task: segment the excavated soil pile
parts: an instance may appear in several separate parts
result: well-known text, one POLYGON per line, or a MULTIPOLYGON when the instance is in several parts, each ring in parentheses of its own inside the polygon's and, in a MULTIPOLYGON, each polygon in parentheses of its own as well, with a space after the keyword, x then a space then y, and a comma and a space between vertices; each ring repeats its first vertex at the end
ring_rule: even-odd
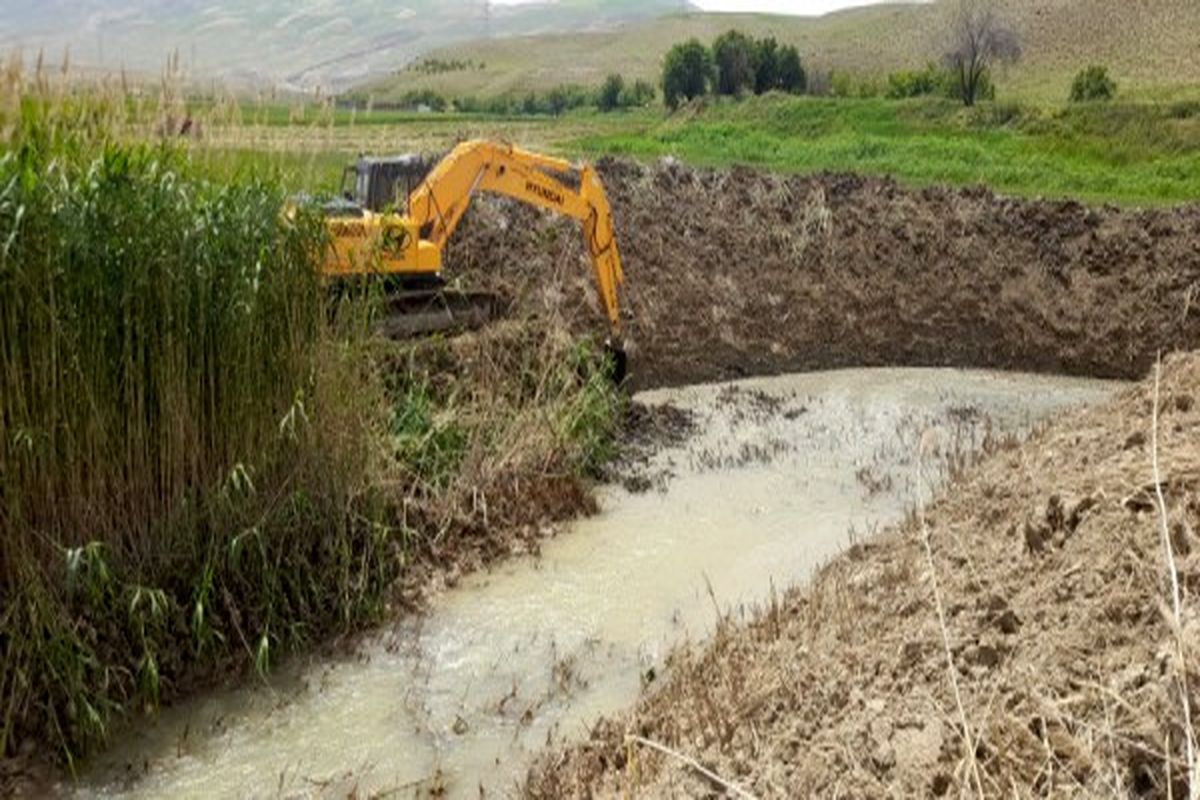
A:
POLYGON ((1171 585, 1152 469, 1154 382, 1124 391, 1107 405, 1061 418, 1022 445, 994 452, 958 480, 920 515, 890 533, 856 547, 824 569, 807 588, 796 589, 740 625, 727 620, 709 645, 676 655, 661 686, 651 688, 629 717, 598 723, 587 743, 545 758, 531 774, 527 792, 534 797, 607 796, 630 789, 645 797, 702 796, 715 788, 694 770, 639 745, 632 752, 623 742, 629 732, 696 758, 702 765, 760 797, 847 796, 1082 796, 1188 796, 1181 663, 1186 665, 1194 715, 1200 683, 1200 625, 1193 599, 1200 583, 1200 355, 1171 358, 1163 368, 1159 407, 1161 485, 1184 611, 1178 628, 1173 621, 1171 585), (951 675, 962 696, 960 712, 951 675))
MULTIPOLYGON (((667 161, 651 167, 607 158, 598 163, 613 209, 627 276, 624 315, 636 386, 665 385, 798 370, 870 365, 945 365, 1047 371, 1103 377, 1141 377, 1159 351, 1200 347, 1200 208, 1133 211, 1001 198, 984 189, 907 190, 886 179, 839 175, 788 177, 742 169, 727 171, 695 170, 667 161)), ((526 309, 565 315, 580 330, 604 330, 576 225, 509 201, 485 200, 474 206, 451 245, 448 272, 515 292, 526 309)))

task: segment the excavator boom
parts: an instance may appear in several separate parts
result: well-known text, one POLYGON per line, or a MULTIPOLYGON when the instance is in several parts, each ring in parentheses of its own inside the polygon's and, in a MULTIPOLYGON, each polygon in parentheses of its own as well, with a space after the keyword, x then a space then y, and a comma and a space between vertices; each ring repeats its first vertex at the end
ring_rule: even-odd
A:
POLYGON ((600 178, 589 164, 575 167, 567 161, 530 152, 507 144, 478 140, 461 143, 439 162, 409 197, 406 215, 365 212, 345 217, 332 218, 328 221, 334 244, 324 271, 331 276, 382 274, 406 279, 439 278, 444 249, 476 193, 482 191, 504 195, 581 221, 584 240, 592 262, 594 285, 608 320, 613 344, 619 348, 620 328, 618 293, 623 277, 610 209, 600 178))

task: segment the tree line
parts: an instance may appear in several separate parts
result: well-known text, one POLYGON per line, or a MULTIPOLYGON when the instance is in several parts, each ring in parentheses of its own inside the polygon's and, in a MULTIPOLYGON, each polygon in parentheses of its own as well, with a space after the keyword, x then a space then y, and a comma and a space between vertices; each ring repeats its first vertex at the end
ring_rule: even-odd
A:
POLYGON ((656 100, 657 92, 653 84, 643 80, 627 81, 619 74, 611 74, 599 88, 564 84, 542 92, 509 93, 487 97, 468 95, 451 97, 430 89, 412 89, 392 98, 378 99, 359 93, 350 93, 337 98, 338 107, 382 111, 427 111, 437 113, 452 111, 500 116, 541 115, 558 116, 568 111, 591 106, 605 112, 648 106, 656 100))
POLYGON ((756 39, 734 29, 720 35, 709 48, 695 38, 673 46, 664 59, 662 82, 664 101, 669 108, 677 108, 680 103, 709 93, 721 95, 740 96, 747 93, 760 94, 770 91, 780 91, 796 94, 803 94, 807 87, 807 77, 797 47, 780 44, 772 37, 756 39))

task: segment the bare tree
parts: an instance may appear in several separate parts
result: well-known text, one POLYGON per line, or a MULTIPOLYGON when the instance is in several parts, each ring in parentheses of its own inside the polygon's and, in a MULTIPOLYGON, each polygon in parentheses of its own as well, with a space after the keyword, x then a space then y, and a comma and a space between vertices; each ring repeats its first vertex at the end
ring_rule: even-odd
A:
POLYGON ((988 75, 991 65, 997 63, 1015 63, 1021 56, 1021 47, 1017 34, 997 18, 994 0, 960 0, 952 27, 951 48, 944 57, 947 67, 955 73, 958 80, 960 97, 967 106, 973 106, 988 75))

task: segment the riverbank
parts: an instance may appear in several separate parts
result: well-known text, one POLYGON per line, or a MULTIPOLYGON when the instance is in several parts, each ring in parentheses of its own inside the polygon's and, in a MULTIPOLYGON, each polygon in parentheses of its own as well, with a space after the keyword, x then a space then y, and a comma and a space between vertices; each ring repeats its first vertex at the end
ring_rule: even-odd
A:
MULTIPOLYGON (((829 564, 806 586, 792 590, 744 620, 728 617, 708 644, 675 653, 665 680, 649 689, 633 712, 597 724, 586 743, 546 756, 529 776, 525 794, 532 797, 689 796, 713 791, 714 784, 695 769, 628 738, 635 735, 685 755, 755 796, 1005 794, 1187 796, 1188 774, 1184 687, 1193 709, 1200 640, 1189 600, 1200 577, 1200 462, 1194 445, 1200 432, 1200 356, 1183 354, 1166 361, 1159 386, 1149 379, 1095 408, 1061 416, 1023 444, 1001 450, 969 470, 902 525, 852 548, 829 564), (1173 612, 1173 579, 1182 595, 1182 618, 1173 612), (1157 436, 1160 478, 1155 482, 1154 449, 1157 436), (1166 505, 1161 517, 1156 484, 1166 505), (1175 569, 1168 571, 1168 542, 1175 569)), ((922 438, 919 451, 929 453, 940 443, 922 438)))
MULTIPOLYGON (((136 517, 145 562, 121 548, 127 506, 117 503, 107 539, 73 523, 50 533, 26 525, 47 614, 16 621, 5 644, 51 641, 69 669, 25 671, 43 682, 32 688, 6 676, 5 749, 76 752, 107 738, 109 721, 252 669, 386 615, 386 591, 402 575, 397 605, 507 553, 534 549, 543 522, 591 509, 590 476, 611 456, 617 400, 604 381, 598 350, 581 338, 603 328, 576 225, 501 200, 482 199, 472 207, 448 254, 448 271, 476 288, 494 288, 513 298, 514 317, 481 333, 378 353, 368 341, 327 336, 310 286, 297 279, 292 310, 279 315, 264 307, 249 327, 218 319, 240 361, 225 359, 217 346, 197 354, 182 348, 153 363, 242 364, 234 380, 256 375, 248 344, 265 345, 261 329, 301 346, 277 371, 266 403, 249 379, 209 396, 236 400, 243 421, 223 427, 218 408, 200 425, 185 403, 142 402, 141 463, 179 466, 155 508, 218 510, 221 514, 184 519, 181 547, 160 548, 155 515, 136 517), (189 445, 206 431, 223 432, 195 483, 189 445), (299 320, 300 333, 271 327, 281 319, 299 320), (265 454, 237 432, 252 426, 265 454), (61 565, 72 565, 83 583, 68 582, 61 565), (175 428, 152 411, 171 407, 175 428), (49 635, 29 634, 49 618, 49 635)), ((905 190, 890 181, 842 175, 799 178, 745 170, 693 170, 670 161, 651 166, 607 159, 599 164, 614 209, 627 276, 624 313, 636 388, 854 365, 984 366, 1109 377, 1141 376, 1159 352, 1200 344, 1200 214, 1195 207, 1143 212, 1007 199, 983 190, 905 190)), ((66 429, 36 419, 1 439, 15 449, 5 464, 20 464, 25 452, 63 456, 40 449, 38 431, 66 429)), ((111 316, 80 284, 74 303, 58 305, 100 331, 111 316)), ((241 207, 247 220, 278 222, 279 191, 272 185, 241 207)), ((124 438, 97 436, 111 455, 111 480, 147 476, 125 463, 124 438)), ((143 148, 133 179, 160 188, 158 152, 143 148)), ((227 379, 201 372, 172 385, 167 401, 187 397, 191 383, 227 379)), ((163 328, 150 316, 130 321, 132 342, 163 328)), ((220 189, 179 163, 199 198, 220 189)), ((251 272, 234 270, 250 306, 259 300, 251 272)), ((288 268, 311 283, 311 266, 297 246, 288 268)), ((126 419, 123 395, 107 393, 109 419, 126 419)), ((139 275, 150 257, 116 264, 113 274, 139 275)), ((146 206, 133 205, 123 224, 136 231, 146 206)), ((96 253, 116 242, 98 220, 96 253)), ((96 357, 93 378, 107 382, 109 360, 96 357)), ((167 285, 148 275, 140 286, 152 296, 167 285)), ((58 473, 30 467, 23 473, 40 492, 38 477, 58 473)), ((163 240, 188 227, 181 222, 155 229, 163 240)), ((4 598, 18 596, 17 575, 6 575, 4 598)), ((46 222, 38 231, 63 248, 48 232, 75 230, 46 222)), ((14 296, 5 309, 41 309, 14 296)), ((266 226, 264 241, 293 234, 266 226)), ((174 220, 193 219, 195 208, 179 207, 174 220)), ((81 157, 72 176, 84 176, 91 161, 81 157)), ((47 339, 65 348, 89 338, 47 339)), ((5 343, 36 341, 14 333, 5 343)))
MULTIPOLYGON (((1158 353, 1200 347, 1200 206, 1142 211, 1006 198, 983 188, 906 190, 891 180, 846 175, 788 176, 742 168, 727 170, 694 169, 668 160, 650 166, 606 158, 597 165, 614 211, 627 280, 623 316, 634 385, 641 388, 789 372, 861 366, 955 366, 1129 379, 1142 378, 1158 353)), ((449 254, 450 270, 519 298, 523 307, 565 320, 579 331, 594 331, 602 322, 576 226, 501 199, 481 198, 467 214, 449 254)))
POLYGON ((419 614, 403 615, 360 639, 350 653, 311 654, 284 666, 267 685, 211 692, 167 710, 119 738, 112 749, 91 760, 77 787, 79 798, 204 797, 260 793, 420 797, 509 796, 535 756, 550 744, 576 740, 599 716, 620 711, 636 700, 641 686, 663 674, 665 655, 680 641, 712 632, 715 606, 752 604, 769 598, 772 586, 790 586, 867 532, 898 522, 914 501, 911 449, 925 428, 939 430, 949 446, 926 464, 935 482, 997 439, 1022 435, 1035 420, 1108 397, 1116 387, 1103 381, 937 369, 865 369, 801 374, 654 391, 634 396, 643 417, 691 419, 691 435, 659 446, 632 466, 633 487, 605 486, 596 491, 601 513, 560 526, 560 535, 537 540, 530 551, 466 576, 432 596, 419 614))

